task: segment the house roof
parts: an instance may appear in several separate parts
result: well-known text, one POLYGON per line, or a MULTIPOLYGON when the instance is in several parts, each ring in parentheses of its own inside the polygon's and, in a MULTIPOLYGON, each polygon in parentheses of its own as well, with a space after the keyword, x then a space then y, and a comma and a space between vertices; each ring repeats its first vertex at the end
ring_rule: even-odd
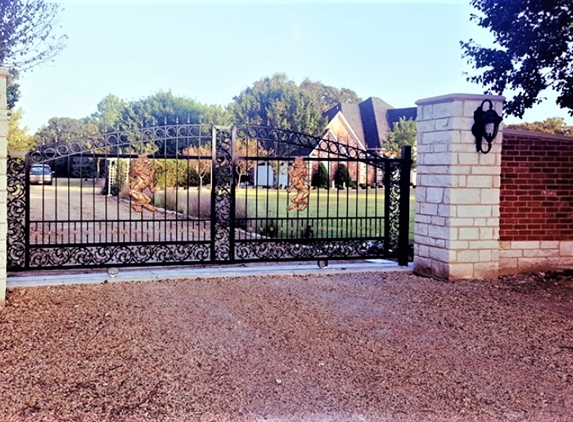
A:
POLYGON ((412 119, 416 119, 417 109, 416 107, 396 109, 381 99, 376 97, 371 97, 358 104, 339 104, 325 112, 325 114, 329 122, 340 112, 344 117, 353 131, 363 144, 369 149, 381 149, 388 140, 388 135, 392 128, 394 123, 399 121, 400 118, 412 119))

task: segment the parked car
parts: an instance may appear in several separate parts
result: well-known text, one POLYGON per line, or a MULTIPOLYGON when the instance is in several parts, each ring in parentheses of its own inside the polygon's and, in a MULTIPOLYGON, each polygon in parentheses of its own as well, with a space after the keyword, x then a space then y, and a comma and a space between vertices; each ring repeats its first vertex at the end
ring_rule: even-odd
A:
POLYGON ((53 180, 53 176, 52 171, 49 165, 45 164, 33 164, 30 169, 29 178, 29 184, 41 184, 52 185, 53 180))

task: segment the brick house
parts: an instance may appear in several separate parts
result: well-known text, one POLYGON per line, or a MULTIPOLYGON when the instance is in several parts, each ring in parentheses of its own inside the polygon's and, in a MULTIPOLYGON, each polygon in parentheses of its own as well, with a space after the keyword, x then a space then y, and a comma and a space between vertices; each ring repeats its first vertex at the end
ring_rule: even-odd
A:
MULTIPOLYGON (((377 154, 385 155, 388 148, 388 136, 394 124, 402 118, 416 120, 417 107, 396 109, 378 97, 371 97, 358 104, 341 103, 325 112, 325 116, 328 121, 323 138, 361 149, 364 149, 377 154)), ((374 184, 381 181, 382 174, 375 174, 372 168, 367 172, 365 164, 355 162, 349 164, 349 171, 351 178, 359 184, 374 184)), ((337 162, 328 160, 331 154, 315 150, 310 153, 311 157, 320 159, 327 169, 332 180, 338 166, 337 162)), ((320 163, 315 161, 311 170, 311 174, 315 172, 320 163)))

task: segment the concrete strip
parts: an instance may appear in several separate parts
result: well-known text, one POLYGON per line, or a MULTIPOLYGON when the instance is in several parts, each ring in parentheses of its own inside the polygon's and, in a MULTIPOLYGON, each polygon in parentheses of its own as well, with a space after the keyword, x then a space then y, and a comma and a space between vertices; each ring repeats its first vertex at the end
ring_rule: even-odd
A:
POLYGON ((362 263, 346 263, 329 265, 320 269, 316 264, 268 265, 240 267, 232 266, 226 267, 192 268, 172 268, 158 267, 142 269, 121 269, 114 277, 106 272, 83 274, 71 274, 20 276, 10 276, 7 280, 7 288, 28 287, 80 284, 97 284, 107 282, 130 282, 153 281, 172 279, 216 278, 279 275, 295 275, 332 274, 344 272, 354 272, 391 271, 408 272, 412 271, 412 264, 406 267, 398 266, 396 262, 383 260, 370 260, 362 263))

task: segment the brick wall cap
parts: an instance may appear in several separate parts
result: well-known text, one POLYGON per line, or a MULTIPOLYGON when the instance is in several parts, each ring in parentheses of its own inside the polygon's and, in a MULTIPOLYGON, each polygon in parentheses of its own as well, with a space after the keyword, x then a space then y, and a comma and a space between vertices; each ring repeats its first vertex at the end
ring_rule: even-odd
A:
POLYGON ((459 101, 478 101, 480 102, 486 99, 488 99, 494 102, 501 102, 505 101, 505 97, 496 95, 472 94, 456 93, 444 95, 417 100, 415 104, 418 106, 459 101))
POLYGON ((515 129, 503 128, 503 136, 511 136, 532 138, 541 139, 573 142, 573 136, 564 135, 560 135, 550 134, 532 131, 528 131, 515 129))

